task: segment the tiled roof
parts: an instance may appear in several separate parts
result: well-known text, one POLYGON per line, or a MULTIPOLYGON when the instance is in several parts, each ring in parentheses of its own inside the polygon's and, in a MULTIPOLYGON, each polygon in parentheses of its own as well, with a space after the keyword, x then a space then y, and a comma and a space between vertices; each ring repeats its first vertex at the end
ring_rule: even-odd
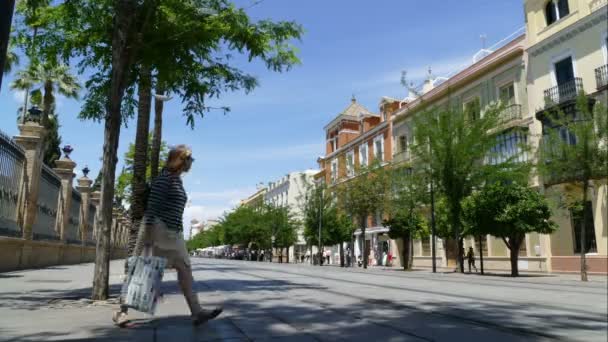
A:
POLYGON ((355 101, 352 101, 350 105, 347 107, 327 125, 324 127, 327 129, 333 126, 339 122, 344 119, 349 120, 358 120, 364 117, 375 116, 373 117, 378 117, 381 115, 373 113, 366 108, 355 101))

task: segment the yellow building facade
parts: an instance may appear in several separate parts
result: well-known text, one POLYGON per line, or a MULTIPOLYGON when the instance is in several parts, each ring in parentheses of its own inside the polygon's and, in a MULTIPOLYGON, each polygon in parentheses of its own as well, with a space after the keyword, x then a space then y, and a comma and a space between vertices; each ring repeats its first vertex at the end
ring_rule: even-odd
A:
MULTIPOLYGON (((526 0, 524 5, 528 40, 527 49, 527 85, 529 112, 536 112, 537 118, 542 119, 543 111, 556 107, 566 111, 568 107, 574 107, 576 95, 582 91, 604 105, 608 105, 608 0, 526 0)), ((569 211, 565 209, 556 209, 554 219, 560 228, 551 236, 543 236, 544 253, 548 256, 549 270, 563 272, 580 272, 580 224, 573 219, 569 211)), ((588 205, 592 219, 588 224, 586 239, 588 243, 587 263, 589 272, 606 273, 608 268, 607 256, 608 248, 608 212, 606 179, 593 182, 588 194, 590 201, 588 205)), ((546 196, 554 203, 559 203, 565 190, 564 185, 544 186, 546 196)), ((537 146, 539 138, 543 133, 543 123, 538 119, 532 129, 534 140, 532 145, 537 146)), ((539 183, 547 183, 540 179, 539 183)))

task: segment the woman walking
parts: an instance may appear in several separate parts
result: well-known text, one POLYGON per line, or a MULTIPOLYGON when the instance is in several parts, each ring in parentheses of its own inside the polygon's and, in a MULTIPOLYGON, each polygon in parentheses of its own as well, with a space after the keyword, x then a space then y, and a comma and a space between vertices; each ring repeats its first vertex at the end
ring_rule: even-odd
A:
MULTIPOLYGON (((218 316, 224 310, 220 307, 209 310, 202 309, 198 300, 197 294, 193 292, 193 279, 190 260, 183 236, 183 215, 187 197, 181 178, 182 174, 189 171, 194 160, 191 150, 184 145, 179 145, 170 150, 166 164, 160 175, 154 179, 151 187, 147 206, 136 246, 135 255, 139 255, 143 246, 152 248, 153 255, 167 258, 169 264, 173 266, 177 272, 179 285, 189 307, 194 325, 199 325, 218 316)), ((128 323, 128 307, 122 305, 121 310, 114 313, 113 320, 117 325, 122 326, 128 323)))

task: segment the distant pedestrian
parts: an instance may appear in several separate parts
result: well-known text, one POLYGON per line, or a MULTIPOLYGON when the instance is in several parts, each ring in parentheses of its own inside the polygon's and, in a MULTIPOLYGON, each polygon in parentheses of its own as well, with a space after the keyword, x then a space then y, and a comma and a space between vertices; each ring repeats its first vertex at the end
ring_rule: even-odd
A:
POLYGON ((475 263, 475 256, 474 251, 472 247, 469 247, 468 251, 466 255, 467 256, 469 273, 471 273, 471 265, 475 270, 476 273, 477 271, 477 269, 475 263))
MULTIPOLYGON (((151 186, 148 203, 139 233, 134 254, 137 255, 144 246, 153 250, 153 255, 167 258, 169 263, 177 270, 178 282, 191 312, 193 323, 198 325, 216 317, 222 312, 222 308, 218 307, 211 310, 204 310, 199 303, 198 296, 193 290, 193 280, 191 264, 182 232, 183 213, 187 201, 187 197, 181 178, 182 174, 189 171, 194 160, 190 149, 183 145, 179 145, 169 151, 165 167, 159 176, 155 178, 151 186)), ((127 313, 129 308, 125 305, 121 305, 120 311, 116 311, 113 316, 113 321, 120 326, 126 325, 129 321, 127 313)))

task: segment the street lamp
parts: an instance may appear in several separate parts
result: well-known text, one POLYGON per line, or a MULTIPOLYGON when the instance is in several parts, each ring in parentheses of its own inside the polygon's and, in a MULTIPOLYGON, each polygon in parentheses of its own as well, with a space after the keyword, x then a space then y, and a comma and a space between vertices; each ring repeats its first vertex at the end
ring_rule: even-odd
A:
MULTIPOLYGON (((434 190, 433 173, 433 169, 431 164, 430 167, 430 182, 431 216, 431 235, 432 239, 431 243, 432 261, 432 272, 436 274, 436 234, 435 211, 434 190)), ((432 147, 429 139, 429 149, 430 159, 432 163, 432 147)))
POLYGON ((318 258, 319 266, 322 266, 321 259, 322 254, 321 251, 321 244, 322 246, 321 239, 322 218, 323 202, 323 190, 324 189, 320 188, 320 195, 319 200, 320 198, 319 217, 318 240, 318 247, 319 249, 318 254, 318 258))

